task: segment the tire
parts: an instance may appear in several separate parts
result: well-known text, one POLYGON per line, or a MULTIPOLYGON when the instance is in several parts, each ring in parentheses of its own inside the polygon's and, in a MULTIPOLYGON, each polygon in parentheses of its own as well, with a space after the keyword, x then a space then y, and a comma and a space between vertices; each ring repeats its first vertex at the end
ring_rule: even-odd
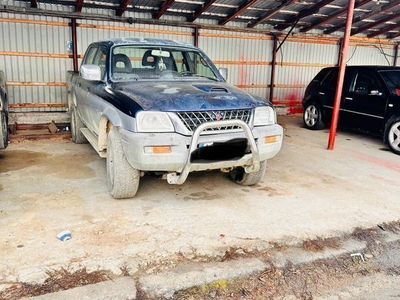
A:
POLYGON ((237 183, 238 184, 245 186, 251 186, 256 184, 260 182, 263 178, 266 172, 267 160, 260 162, 260 170, 256 172, 250 173, 246 173, 243 167, 238 167, 234 169, 229 173, 231 180, 237 183))
POLYGON ((319 130, 325 128, 325 125, 322 119, 322 111, 319 105, 318 105, 314 103, 308 103, 305 108, 304 110, 303 117, 304 126, 309 129, 314 130, 319 130))
POLYGON ((126 158, 122 148, 121 139, 117 128, 113 127, 108 135, 106 164, 107 168, 107 183, 108 189, 113 198, 118 199, 130 198, 134 197, 138 190, 140 178, 140 171, 131 167, 126 158))
POLYGON ((391 150, 395 153, 399 155, 400 155, 400 116, 389 121, 390 122, 387 127, 386 134, 386 140, 391 150))
POLYGON ((7 117, 5 112, 1 110, 0 115, 0 149, 5 149, 8 145, 8 134, 7 117))
POLYGON ((71 127, 72 141, 77 144, 83 144, 88 142, 86 138, 81 131, 81 128, 85 128, 85 127, 75 107, 73 106, 72 105, 71 114, 71 127))

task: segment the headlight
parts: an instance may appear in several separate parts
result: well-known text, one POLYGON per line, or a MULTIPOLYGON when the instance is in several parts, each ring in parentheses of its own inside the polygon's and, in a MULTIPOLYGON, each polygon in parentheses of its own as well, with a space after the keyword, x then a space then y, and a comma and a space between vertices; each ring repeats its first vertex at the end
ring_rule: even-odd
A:
POLYGON ((271 125, 276 123, 276 114, 275 110, 271 107, 270 106, 267 106, 263 107, 258 107, 255 109, 254 122, 254 126, 260 126, 271 125))
POLYGON ((170 119, 167 114, 168 113, 163 112, 145 111, 141 111, 136 114, 137 130, 139 132, 174 132, 174 127, 170 119))

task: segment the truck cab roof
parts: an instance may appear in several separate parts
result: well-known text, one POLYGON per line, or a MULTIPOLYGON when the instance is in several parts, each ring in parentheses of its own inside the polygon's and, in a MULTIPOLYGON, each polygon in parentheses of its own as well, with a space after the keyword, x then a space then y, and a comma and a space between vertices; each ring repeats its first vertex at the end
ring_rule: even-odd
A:
POLYGON ((164 39, 142 38, 113 38, 115 39, 111 39, 99 41, 94 43, 94 44, 99 43, 104 43, 116 45, 135 45, 140 46, 144 45, 161 46, 166 47, 164 46, 177 47, 183 47, 188 48, 197 49, 196 47, 190 44, 186 43, 179 42, 177 41, 164 39))

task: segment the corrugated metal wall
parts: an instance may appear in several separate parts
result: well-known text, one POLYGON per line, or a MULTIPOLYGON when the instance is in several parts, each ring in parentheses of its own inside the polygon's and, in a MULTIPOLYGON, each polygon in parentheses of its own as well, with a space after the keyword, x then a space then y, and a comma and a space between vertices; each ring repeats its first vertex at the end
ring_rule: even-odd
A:
MULTIPOLYGON (((65 72, 73 68, 70 50, 67 46, 72 38, 68 19, 10 14, 2 13, 0 17, 0 67, 6 74, 10 103, 13 111, 54 111, 65 110, 67 103, 67 96, 65 86, 65 72)), ((269 97, 273 42, 271 37, 266 35, 209 30, 199 30, 199 45, 212 59, 218 67, 229 68, 229 82, 251 93, 265 98, 269 97)), ((305 87, 321 68, 335 65, 338 60, 338 39, 294 37, 289 37, 277 55, 276 78, 274 88, 275 92, 273 102, 285 112, 294 113, 299 111, 305 87)), ((163 26, 120 23, 88 20, 78 20, 78 54, 82 56, 90 42, 116 37, 146 37, 178 40, 187 43, 194 43, 193 29, 163 26)), ((349 64, 377 64, 388 65, 393 63, 394 46, 387 43, 373 45, 353 42, 350 52, 349 64)), ((112 11, 84 8, 85 13, 112 14, 112 11)), ((42 8, 50 8, 60 10, 67 10, 73 8, 51 5, 41 4, 42 8)), ((128 12, 125 16, 142 17, 151 17, 145 14, 128 12)))

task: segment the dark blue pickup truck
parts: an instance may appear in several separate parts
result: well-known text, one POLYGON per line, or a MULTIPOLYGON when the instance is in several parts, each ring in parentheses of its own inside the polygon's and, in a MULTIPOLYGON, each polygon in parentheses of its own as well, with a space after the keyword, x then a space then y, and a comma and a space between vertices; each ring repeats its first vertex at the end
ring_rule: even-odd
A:
POLYGON ((101 156, 106 158, 108 188, 113 198, 130 198, 136 194, 141 176, 147 171, 162 175, 171 184, 184 184, 189 172, 196 171, 218 169, 230 173, 231 178, 237 183, 245 185, 254 185, 263 178, 266 168, 266 161, 274 156, 281 150, 283 128, 277 124, 275 111, 271 103, 261 98, 253 96, 227 84, 224 78, 206 54, 196 47, 172 41, 163 40, 131 38, 133 39, 115 39, 91 44, 86 51, 79 73, 68 72, 69 92, 69 107, 71 114, 71 129, 74 143, 83 143, 88 141, 101 156))

